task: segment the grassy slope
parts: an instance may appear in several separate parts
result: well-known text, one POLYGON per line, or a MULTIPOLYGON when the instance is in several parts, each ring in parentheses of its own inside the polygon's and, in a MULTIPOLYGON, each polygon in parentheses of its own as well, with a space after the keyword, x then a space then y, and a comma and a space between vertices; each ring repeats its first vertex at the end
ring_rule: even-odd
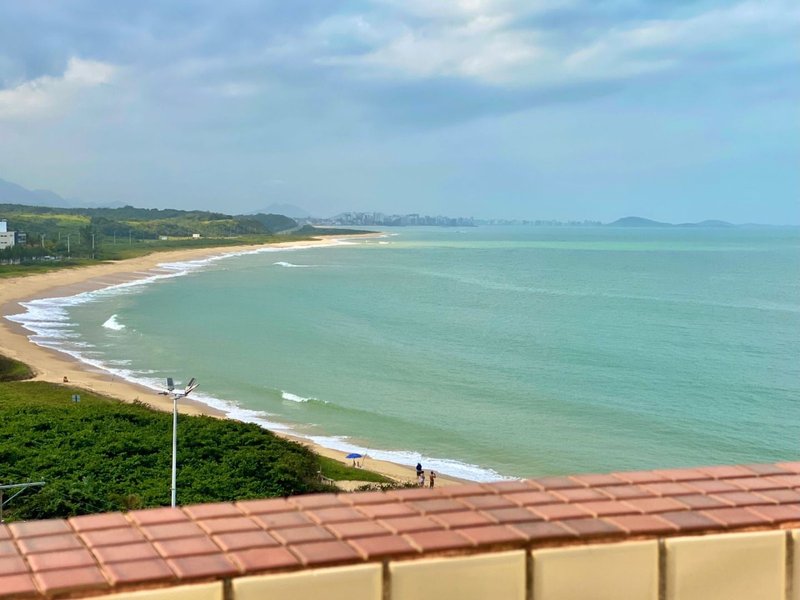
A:
MULTIPOLYGON (((0 384, 0 471, 4 482, 46 481, 47 485, 39 491, 27 491, 7 507, 10 518, 45 518, 168 504, 171 449, 171 415, 140 405, 130 405, 65 386, 40 382, 10 382, 0 384), (73 392, 81 395, 81 403, 70 402, 73 392)), ((327 490, 317 481, 318 457, 301 445, 281 439, 255 425, 204 417, 181 416, 179 420, 178 497, 181 504, 279 496, 327 490)))
POLYGON ((0 382, 18 381, 28 379, 33 376, 32 370, 25 364, 15 360, 0 355, 0 382))

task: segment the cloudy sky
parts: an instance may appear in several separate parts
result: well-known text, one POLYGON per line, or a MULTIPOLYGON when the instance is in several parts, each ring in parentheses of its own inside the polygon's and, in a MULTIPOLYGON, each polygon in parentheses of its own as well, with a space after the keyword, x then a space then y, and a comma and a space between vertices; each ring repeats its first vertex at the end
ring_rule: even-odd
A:
POLYGON ((612 220, 630 213, 673 222, 717 218, 739 222, 800 223, 800 3, 794 0, 695 1, 691 0, 227 0, 110 2, 106 0, 0 0, 0 178, 92 202, 124 202, 139 206, 213 209, 245 213, 277 202, 291 202, 321 217, 345 210, 436 213, 482 217, 612 220))

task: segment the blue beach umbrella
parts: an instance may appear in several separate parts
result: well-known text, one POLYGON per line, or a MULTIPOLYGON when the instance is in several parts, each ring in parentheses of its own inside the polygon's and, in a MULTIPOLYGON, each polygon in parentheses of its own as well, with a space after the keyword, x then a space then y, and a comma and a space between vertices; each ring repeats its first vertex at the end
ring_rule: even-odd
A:
POLYGON ((362 458, 363 455, 361 454, 355 453, 351 453, 346 456, 346 459, 351 459, 362 458))

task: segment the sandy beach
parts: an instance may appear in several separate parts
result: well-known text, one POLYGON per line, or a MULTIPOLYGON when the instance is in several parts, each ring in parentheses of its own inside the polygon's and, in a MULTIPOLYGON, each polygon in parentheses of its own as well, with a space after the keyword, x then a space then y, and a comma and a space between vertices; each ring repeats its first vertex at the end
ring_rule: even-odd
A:
MULTIPOLYGON (((154 253, 146 256, 88 266, 0 280, 0 353, 29 365, 35 372, 35 380, 62 383, 66 377, 71 385, 128 402, 137 400, 163 411, 173 410, 171 400, 146 387, 137 385, 81 362, 65 354, 36 345, 28 339, 29 331, 3 317, 25 311, 20 304, 34 299, 69 296, 148 277, 160 272, 158 265, 173 262, 195 260, 256 249, 260 246, 247 245, 235 247, 191 249, 154 253)), ((383 474, 399 482, 411 482, 416 480, 413 465, 400 465, 368 458, 363 466, 369 470, 383 474)), ((223 417, 222 413, 202 403, 186 399, 181 401, 181 414, 201 414, 223 417)), ((275 432, 310 447, 319 454, 350 464, 344 457, 346 453, 322 447, 304 439, 275 432)), ((313 240, 270 244, 269 247, 289 247, 323 245, 342 238, 327 237, 313 240)), ((451 485, 462 481, 441 475, 437 480, 437 485, 451 485)))

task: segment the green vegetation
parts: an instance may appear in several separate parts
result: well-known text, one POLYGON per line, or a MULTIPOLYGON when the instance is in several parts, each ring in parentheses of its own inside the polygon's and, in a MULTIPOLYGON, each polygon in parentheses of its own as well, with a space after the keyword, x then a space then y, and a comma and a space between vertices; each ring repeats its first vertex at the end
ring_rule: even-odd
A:
POLYGON ((322 456, 319 459, 322 475, 335 481, 362 481, 374 483, 382 483, 393 484, 392 480, 380 474, 359 468, 355 468, 346 465, 336 460, 322 456))
MULTIPOLYGON (((42 489, 24 492, 5 508, 8 519, 37 519, 166 505, 170 498, 171 414, 157 411, 140 404, 126 404, 66 386, 41 382, 11 382, 0 385, 0 470, 4 483, 44 480, 47 484, 42 489), (73 403, 70 396, 75 393, 82 395, 80 403, 73 403)), ((302 445, 282 439, 255 425, 200 416, 180 416, 179 421, 178 472, 178 499, 181 504, 270 497, 331 490, 318 482, 319 457, 302 445)))
MULTIPOLYGON (((210 247, 249 243, 270 243, 280 233, 285 241, 285 236, 299 227, 294 220, 284 216, 262 214, 237 216, 201 211, 142 209, 127 206, 122 208, 72 209, 41 207, 12 204, 0 204, 0 217, 8 221, 9 230, 26 233, 26 241, 0 252, 0 261, 27 263, 69 259, 114 260, 147 254, 154 251, 182 248, 210 247)), ((313 230, 295 236, 306 239, 313 230)))
POLYGON ((0 355, 0 382, 20 381, 33 377, 33 372, 28 366, 21 362, 0 355))

